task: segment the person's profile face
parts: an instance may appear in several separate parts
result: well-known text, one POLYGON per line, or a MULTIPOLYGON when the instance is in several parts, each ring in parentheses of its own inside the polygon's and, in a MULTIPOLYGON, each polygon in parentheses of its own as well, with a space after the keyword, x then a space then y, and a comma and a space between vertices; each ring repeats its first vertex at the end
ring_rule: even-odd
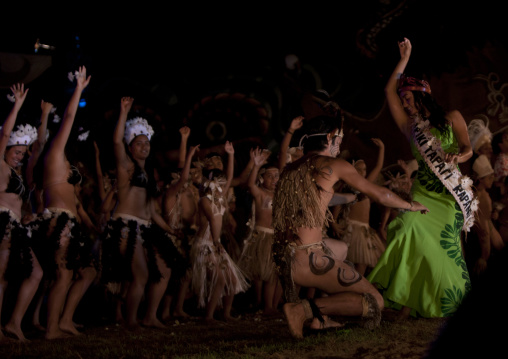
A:
POLYGON ((418 112, 418 110, 415 104, 414 96, 412 92, 410 91, 401 91, 399 94, 401 102, 402 105, 406 113, 410 116, 416 115, 418 112))

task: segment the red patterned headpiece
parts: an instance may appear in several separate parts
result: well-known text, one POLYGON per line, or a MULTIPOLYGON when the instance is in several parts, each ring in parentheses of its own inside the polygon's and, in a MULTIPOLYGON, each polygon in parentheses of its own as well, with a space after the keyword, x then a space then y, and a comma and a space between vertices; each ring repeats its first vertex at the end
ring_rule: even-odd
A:
POLYGON ((420 80, 413 77, 408 77, 404 75, 403 74, 399 80, 398 91, 398 92, 405 91, 420 91, 425 92, 431 94, 431 90, 430 85, 427 81, 423 80, 420 80))

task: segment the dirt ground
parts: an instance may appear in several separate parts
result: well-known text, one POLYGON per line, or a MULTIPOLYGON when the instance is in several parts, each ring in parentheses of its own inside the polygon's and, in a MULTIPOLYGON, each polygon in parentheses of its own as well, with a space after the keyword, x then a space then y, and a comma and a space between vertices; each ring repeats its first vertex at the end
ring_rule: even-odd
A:
POLYGON ((360 321, 333 318, 344 322, 345 326, 339 329, 329 329, 322 331, 311 330, 306 322, 303 340, 297 340, 291 337, 283 313, 272 317, 263 316, 261 311, 243 310, 235 322, 226 322, 219 320, 213 324, 205 323, 198 316, 184 320, 173 319, 167 322, 167 329, 144 328, 136 332, 129 331, 106 317, 82 316, 77 318, 85 325, 80 336, 49 341, 44 339, 44 333, 30 328, 24 333, 31 342, 24 344, 9 341, 0 345, 0 358, 35 358, 39 359, 54 358, 236 358, 366 358, 422 358, 446 322, 446 319, 411 319, 401 322, 393 321, 394 313, 388 310, 383 311, 383 319, 379 328, 371 330, 362 327, 360 321))

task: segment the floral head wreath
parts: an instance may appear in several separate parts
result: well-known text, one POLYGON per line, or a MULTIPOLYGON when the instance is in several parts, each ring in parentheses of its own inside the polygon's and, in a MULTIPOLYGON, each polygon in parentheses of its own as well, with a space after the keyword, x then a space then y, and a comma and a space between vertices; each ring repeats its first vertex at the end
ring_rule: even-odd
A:
POLYGON ((485 144, 491 142, 493 136, 489 128, 489 119, 485 116, 481 116, 485 118, 485 121, 481 119, 475 119, 471 120, 467 128, 472 148, 475 153, 485 144))
POLYGON ((221 177, 214 177, 214 173, 215 172, 211 171, 208 176, 207 180, 203 183, 203 187, 205 190, 209 188, 212 193, 212 198, 217 190, 221 193, 222 193, 222 188, 220 184, 219 179, 221 177))
POLYGON ((407 91, 420 91, 425 92, 431 94, 431 90, 430 85, 427 81, 418 79, 413 77, 409 77, 402 74, 399 80, 398 88, 398 92, 407 91))
MULTIPOLYGON (((34 142, 37 140, 38 136, 37 129, 29 124, 23 125, 17 125, 17 130, 11 131, 7 146, 11 146, 22 145, 30 146, 34 142)), ((0 125, 0 129, 2 128, 0 125)))
POLYGON ((150 142, 152 136, 154 132, 153 128, 148 124, 147 120, 141 117, 136 117, 127 121, 125 127, 124 139, 127 144, 130 144, 132 140, 136 137, 140 135, 146 135, 150 142))

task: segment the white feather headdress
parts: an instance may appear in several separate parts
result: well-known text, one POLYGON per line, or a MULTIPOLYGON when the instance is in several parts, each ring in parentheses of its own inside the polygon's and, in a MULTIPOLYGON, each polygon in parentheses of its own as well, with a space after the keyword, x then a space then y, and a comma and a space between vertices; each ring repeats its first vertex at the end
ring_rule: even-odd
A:
POLYGON ((127 121, 125 127, 124 139, 127 144, 130 144, 131 142, 136 136, 143 135, 147 136, 147 137, 150 142, 152 136, 154 133, 153 127, 148 124, 147 120, 141 117, 137 117, 127 121))

